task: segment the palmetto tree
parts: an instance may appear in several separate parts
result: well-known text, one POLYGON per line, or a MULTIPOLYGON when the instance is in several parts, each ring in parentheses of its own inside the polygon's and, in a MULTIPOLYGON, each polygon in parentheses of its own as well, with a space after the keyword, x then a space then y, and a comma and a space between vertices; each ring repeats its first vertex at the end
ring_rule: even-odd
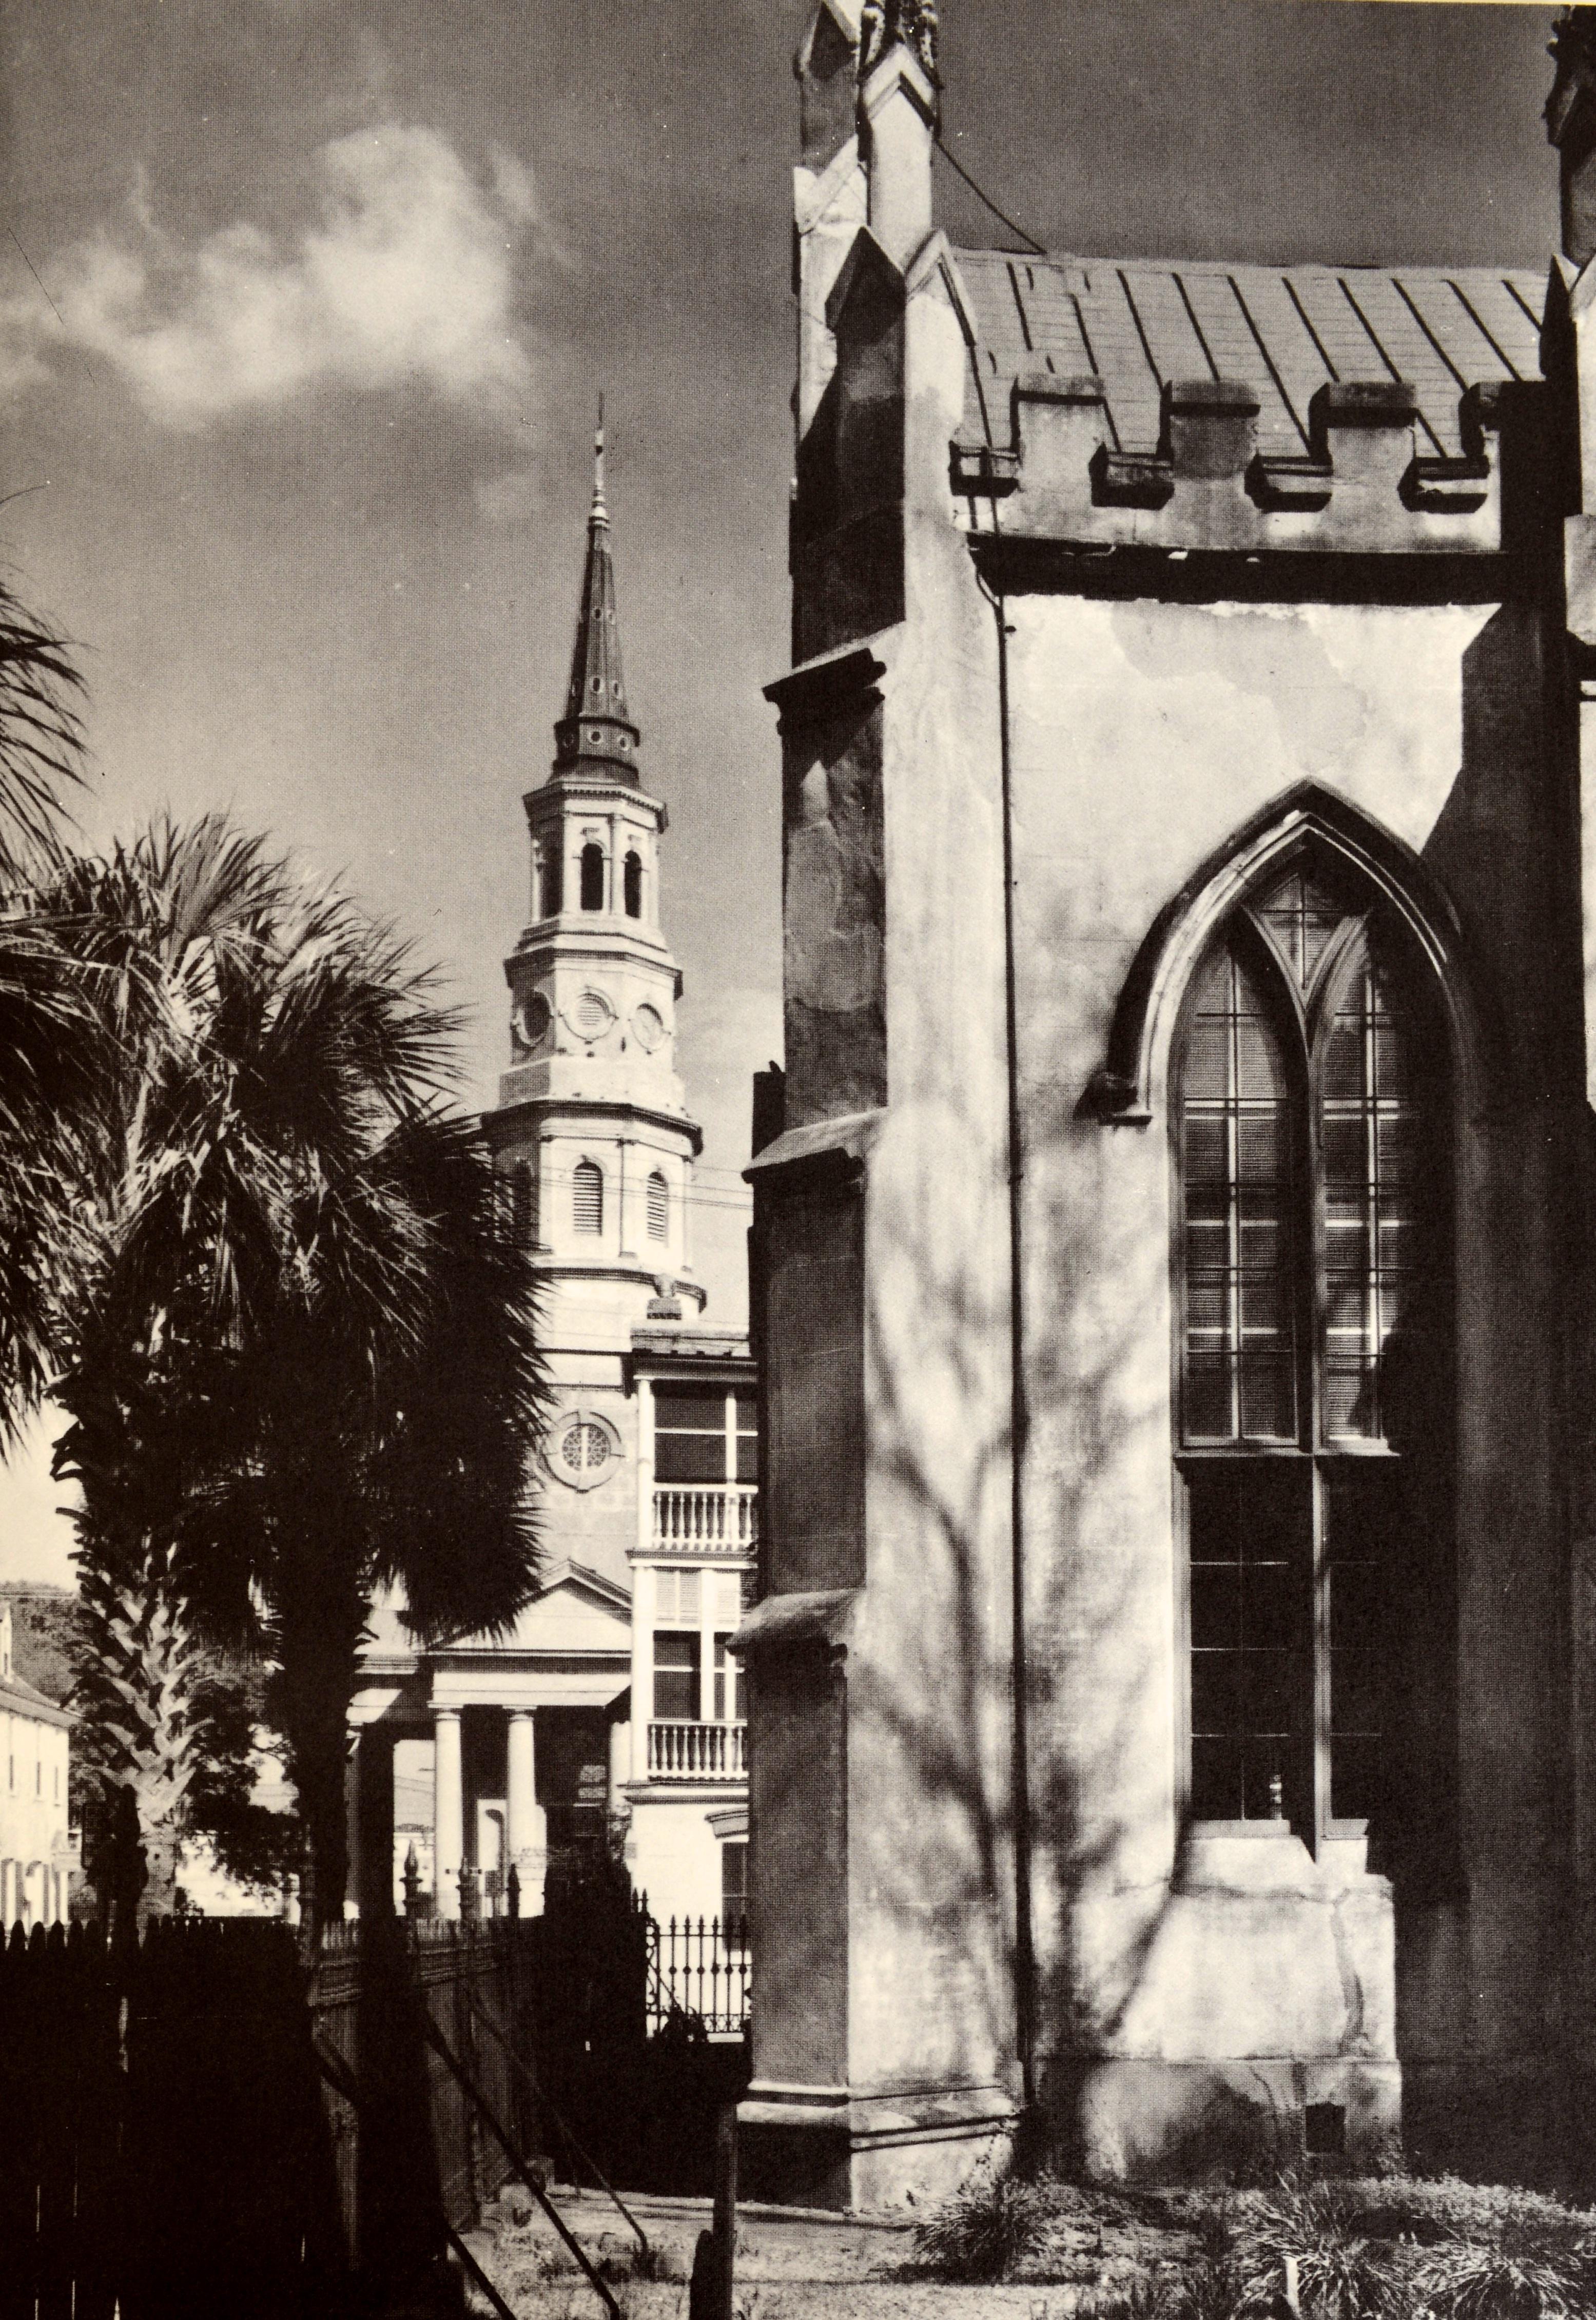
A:
POLYGON ((17 1420, 35 1403, 50 1373, 49 1318, 62 1254, 62 1151, 86 1089, 77 1034, 82 1027, 77 982, 54 926, 33 907, 36 891, 63 860, 59 832, 65 793, 81 780, 81 736, 75 702, 81 683, 65 647, 50 628, 26 613, 8 589, 0 583, 0 1442, 9 1438, 17 1420))
MULTIPOLYGON (((58 1448, 58 1471, 79 1481, 78 1550, 95 1637, 84 1678, 106 1790, 131 1801, 110 1823, 144 1848, 143 1915, 167 1906, 194 1755, 193 1674, 181 1659, 195 1631, 268 1645, 280 1656, 284 1721, 322 1890, 341 1899, 341 1731, 371 1583, 398 1575, 424 1620, 432 1595, 467 1625, 503 1620, 532 1588, 534 1552, 512 1429, 533 1418, 538 1387, 525 1260, 493 1237, 479 1155, 441 1112, 456 1024, 398 946, 335 894, 311 894, 256 844, 213 818, 184 831, 162 825, 104 861, 69 866, 51 899, 75 939, 94 1021, 98 1101, 80 1178, 77 1293, 59 1319, 64 1368, 55 1390, 71 1421, 58 1448), (475 1462, 482 1439, 427 1412, 460 1301, 462 1264, 476 1300, 477 1372, 504 1437, 497 1461, 475 1462), (462 1557, 460 1528, 409 1530, 384 1517, 403 1504, 428 1511, 410 1476, 410 1445, 430 1434, 461 1446, 449 1506, 475 1509, 485 1553, 462 1557), (442 1544, 458 1560, 451 1575, 431 1577, 442 1544)), ((125 1893, 139 1881, 124 1860, 111 1879, 125 1893)))
POLYGON ((527 1253, 501 1226, 489 1157, 470 1124, 425 1113, 399 1124, 370 1156, 378 1205, 424 1220, 428 1240, 419 1292, 374 1322, 362 1299, 347 1307, 338 1281, 304 1291, 294 1282, 230 1373, 233 1398, 209 1486, 190 1501, 183 1543, 195 1610, 211 1633, 250 1636, 277 1666, 274 1694, 305 1823, 304 1917, 310 1940, 342 1908, 348 1874, 345 1806, 346 1716, 369 1614, 379 1592, 397 1597, 413 1632, 424 1640, 507 1629, 535 1588, 536 1544, 526 1486, 527 1449, 545 1412, 527 1253))

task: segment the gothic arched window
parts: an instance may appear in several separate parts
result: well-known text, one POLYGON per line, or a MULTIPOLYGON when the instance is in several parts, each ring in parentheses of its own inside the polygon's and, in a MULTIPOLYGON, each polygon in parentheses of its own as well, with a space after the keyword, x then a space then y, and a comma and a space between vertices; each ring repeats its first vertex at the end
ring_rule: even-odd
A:
POLYGON ((648 1230, 650 1237, 662 1241, 668 1237, 668 1187, 664 1174, 657 1170, 651 1173, 647 1183, 647 1209, 648 1230))
POLYGON ((623 868, 623 895, 625 915, 635 919, 640 918, 642 911, 642 886, 643 866, 640 857, 634 848, 626 854, 623 868))
POLYGON ((580 858, 580 908, 585 911, 601 911, 604 905, 605 861, 603 847, 591 841, 582 848, 580 858))
POLYGON ((1427 1609, 1426 1650, 1444 1663, 1450 1585, 1451 1102, 1448 1045, 1433 990, 1396 927, 1368 897, 1306 865, 1229 914, 1200 962, 1185 1001, 1172 1077, 1179 1200, 1177 1456, 1187 1527, 1191 1814, 1201 1822, 1286 1822, 1307 1838, 1388 1829, 1401 1817, 1388 1778, 1397 1761, 1417 1780, 1440 1776, 1412 1762, 1412 1719, 1435 1733, 1408 1641, 1427 1609))
POLYGON ((603 1177, 601 1168, 589 1159, 577 1162, 573 1176, 573 1227, 577 1234, 598 1235, 603 1231, 603 1177))

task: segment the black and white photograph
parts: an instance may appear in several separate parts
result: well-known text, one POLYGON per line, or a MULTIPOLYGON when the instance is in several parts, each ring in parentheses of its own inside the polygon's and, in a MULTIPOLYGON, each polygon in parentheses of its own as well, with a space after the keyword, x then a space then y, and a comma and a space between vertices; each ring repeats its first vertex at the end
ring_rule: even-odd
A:
POLYGON ((1523 0, 0 0, 0 2320, 1589 2320, 1596 2312, 1596 6, 1523 0))

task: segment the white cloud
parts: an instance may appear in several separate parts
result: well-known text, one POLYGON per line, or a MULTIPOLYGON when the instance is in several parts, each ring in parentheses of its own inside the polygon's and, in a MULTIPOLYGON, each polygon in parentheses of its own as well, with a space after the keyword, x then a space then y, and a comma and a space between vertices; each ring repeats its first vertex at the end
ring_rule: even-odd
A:
POLYGON ((18 294, 0 300, 0 394, 11 394, 48 380, 50 372, 40 355, 40 302, 37 295, 18 294))
MULTIPOLYGON (((244 220, 189 248, 162 227, 140 193, 119 227, 77 246, 44 269, 60 324, 70 342, 121 372, 154 421, 190 430, 234 412, 277 409, 320 385, 371 393, 416 385, 459 412, 508 431, 526 423, 537 397, 534 362, 514 308, 518 258, 540 227, 532 180, 521 164, 500 154, 485 184, 475 177, 446 139, 431 130, 391 124, 340 137, 320 147, 311 165, 320 201, 318 219, 294 238, 277 238, 244 220)), ((26 369, 26 349, 14 355, 10 306, 0 313, 0 381, 26 369)), ((48 347, 50 322, 39 322, 40 342, 48 347)))

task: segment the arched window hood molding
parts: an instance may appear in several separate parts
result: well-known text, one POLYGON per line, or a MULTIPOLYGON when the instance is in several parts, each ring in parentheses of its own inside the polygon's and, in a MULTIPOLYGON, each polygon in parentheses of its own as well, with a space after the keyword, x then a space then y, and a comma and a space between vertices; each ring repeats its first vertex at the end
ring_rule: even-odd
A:
POLYGON ((1475 987, 1460 921, 1444 887, 1406 842, 1349 802, 1315 784, 1302 783, 1265 808, 1203 863, 1159 913, 1132 963, 1117 1002, 1104 1065, 1093 1075, 1080 1104, 1081 1114, 1110 1125, 1145 1125, 1165 1105, 1170 1047, 1183 997, 1193 967, 1220 920, 1252 890, 1286 871, 1298 855, 1314 852, 1358 874, 1398 916, 1433 969, 1441 993, 1464 1111, 1476 1116, 1504 1094, 1509 1070, 1507 1045, 1475 987))

